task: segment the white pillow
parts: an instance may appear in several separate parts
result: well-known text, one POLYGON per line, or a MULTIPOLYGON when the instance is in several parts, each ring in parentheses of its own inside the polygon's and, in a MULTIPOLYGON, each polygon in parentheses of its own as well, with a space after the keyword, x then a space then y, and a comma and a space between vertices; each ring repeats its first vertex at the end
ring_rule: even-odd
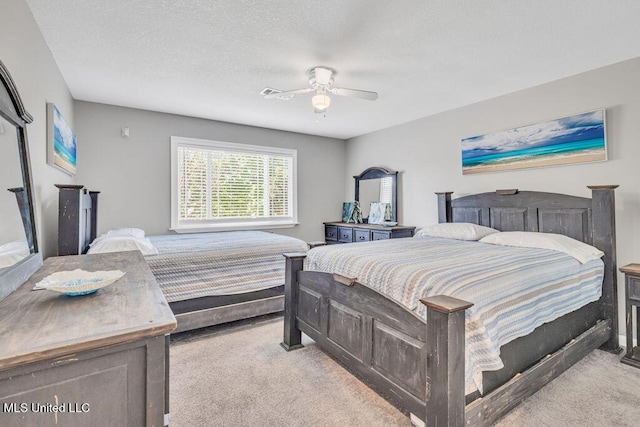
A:
POLYGON ((90 254, 115 252, 139 250, 141 251, 143 255, 154 255, 158 254, 158 250, 153 245, 148 238, 138 239, 130 237, 112 236, 103 236, 102 236, 91 243, 90 248, 87 253, 90 254))
POLYGON ((0 245, 0 268, 10 267, 29 255, 30 253, 29 247, 26 240, 18 240, 0 245))
POLYGON ((109 230, 105 233, 97 237, 90 245, 91 246, 102 241, 106 239, 117 237, 123 237, 130 238, 138 240, 142 240, 145 238, 145 234, 144 230, 137 228, 114 228, 109 230))
POLYGON ((111 229, 104 234, 106 236, 114 236, 127 237, 131 237, 139 239, 145 239, 145 231, 139 228, 123 227, 118 228, 111 229))
POLYGON ((481 243, 485 243, 509 246, 548 249, 559 251, 571 256, 583 264, 592 260, 599 259, 605 254, 597 248, 564 235, 551 233, 529 232, 500 232, 502 233, 490 235, 480 240, 481 243))
POLYGON ((499 231, 492 228, 470 223, 438 223, 423 228, 414 235, 417 236, 428 236, 455 239, 459 240, 476 241, 484 237, 495 233, 499 233, 499 231))

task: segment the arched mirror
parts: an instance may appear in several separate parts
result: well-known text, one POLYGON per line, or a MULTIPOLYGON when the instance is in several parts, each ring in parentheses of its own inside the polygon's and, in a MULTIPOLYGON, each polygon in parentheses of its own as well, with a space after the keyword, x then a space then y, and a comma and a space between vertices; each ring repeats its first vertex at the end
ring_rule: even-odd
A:
POLYGON ((26 125, 34 119, 24 108, 16 87, 5 65, 0 60, 0 230, 0 300, 6 297, 29 278, 42 264, 42 257, 38 250, 38 244, 36 235, 33 190, 30 167, 26 125))
POLYGON ((362 172, 360 175, 354 176, 355 182, 355 200, 359 201, 363 218, 370 218, 371 203, 388 203, 390 206, 390 211, 387 218, 382 218, 391 221, 397 221, 397 178, 398 172, 380 167, 371 167, 362 172))

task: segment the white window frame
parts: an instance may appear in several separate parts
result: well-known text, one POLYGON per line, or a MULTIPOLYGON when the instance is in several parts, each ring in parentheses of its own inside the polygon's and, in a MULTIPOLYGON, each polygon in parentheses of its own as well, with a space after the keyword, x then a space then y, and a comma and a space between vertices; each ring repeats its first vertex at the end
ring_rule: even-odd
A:
POLYGON ((280 148, 200 139, 172 136, 171 143, 171 230, 180 233, 186 233, 220 231, 290 228, 298 224, 297 193, 297 150, 280 148), (178 153, 179 146, 201 147, 207 149, 219 149, 258 154, 286 155, 292 158, 291 200, 292 204, 292 216, 284 218, 240 218, 213 220, 203 220, 199 221, 193 220, 185 221, 179 219, 179 189, 178 180, 179 176, 178 153))

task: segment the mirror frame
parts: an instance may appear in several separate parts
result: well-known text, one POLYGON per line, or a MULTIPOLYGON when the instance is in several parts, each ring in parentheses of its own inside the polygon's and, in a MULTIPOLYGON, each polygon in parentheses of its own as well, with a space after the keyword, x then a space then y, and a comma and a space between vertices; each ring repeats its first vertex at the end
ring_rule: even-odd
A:
POLYGON ((360 191, 359 189, 361 180, 366 180, 391 177, 392 181, 391 188, 392 188, 391 201, 391 221, 397 221, 397 180, 398 172, 382 167, 370 167, 361 173, 360 175, 354 176, 355 182, 355 201, 359 201, 359 195, 360 191))
MULTIPOLYGON (((16 194, 18 205, 25 230, 25 235, 31 254, 12 266, 0 269, 0 301, 14 291, 42 266, 42 255, 39 250, 36 229, 36 221, 33 188, 26 125, 32 122, 33 118, 25 109, 15 84, 4 63, 0 59, 0 116, 16 127, 18 140, 18 148, 22 173, 23 187, 14 188, 9 190, 16 194)), ((5 191, 9 189, 1 189, 0 191, 5 191)))

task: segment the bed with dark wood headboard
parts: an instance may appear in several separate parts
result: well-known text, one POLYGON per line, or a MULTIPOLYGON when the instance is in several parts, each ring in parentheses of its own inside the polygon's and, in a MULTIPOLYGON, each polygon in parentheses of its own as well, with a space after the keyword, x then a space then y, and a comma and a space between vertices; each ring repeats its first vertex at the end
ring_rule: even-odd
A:
POLYGON ((503 231, 526 231, 562 234, 592 245, 604 252, 604 270, 601 299, 540 326, 528 335, 516 339, 501 347, 502 369, 483 373, 484 394, 465 394, 465 311, 474 303, 443 295, 431 296, 420 301, 427 307, 426 321, 398 303, 359 283, 356 279, 325 272, 303 270, 305 254, 286 254, 285 313, 283 347, 288 351, 301 347, 301 332, 307 334, 323 349, 381 394, 428 426, 490 425, 524 399, 596 348, 618 353, 616 257, 614 190, 617 186, 592 186, 592 198, 549 193, 512 190, 478 194, 452 199, 450 193, 438 193, 438 222, 468 222, 491 227, 503 231))

